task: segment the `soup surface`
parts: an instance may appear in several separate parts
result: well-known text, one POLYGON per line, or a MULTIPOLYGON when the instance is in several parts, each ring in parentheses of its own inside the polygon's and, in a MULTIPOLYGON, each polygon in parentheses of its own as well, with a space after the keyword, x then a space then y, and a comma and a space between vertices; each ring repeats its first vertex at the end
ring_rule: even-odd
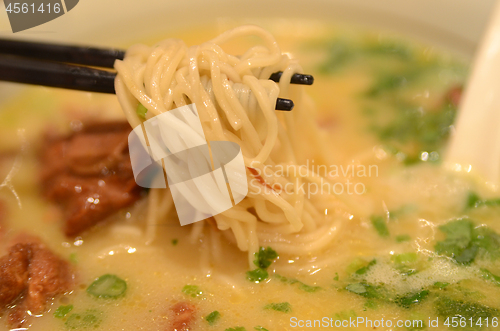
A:
MULTIPOLYGON (((500 199, 471 175, 448 172, 439 166, 467 74, 467 63, 436 49, 384 34, 341 29, 310 22, 298 24, 284 21, 280 27, 269 26, 283 50, 301 62, 305 72, 315 75, 315 84, 306 90, 316 104, 309 114, 317 121, 322 139, 328 142, 328 160, 313 160, 304 155, 303 164, 332 181, 336 201, 324 203, 324 218, 338 218, 336 233, 324 251, 304 256, 285 255, 264 245, 256 260, 267 265, 268 278, 258 282, 250 271, 247 257, 206 221, 201 236, 193 236, 192 226, 181 227, 175 214, 151 230, 145 223, 146 198, 113 215, 104 223, 78 237, 67 238, 62 231, 63 216, 58 207, 42 198, 39 182, 40 164, 37 157, 46 131, 64 133, 86 121, 124 119, 115 96, 32 87, 2 106, 0 114, 0 178, 6 178, 1 187, 0 256, 5 254, 9 242, 21 233, 36 235, 54 252, 71 263, 77 275, 77 283, 72 291, 51 301, 43 315, 31 317, 26 325, 31 330, 99 329, 104 330, 170 330, 174 317, 170 308, 181 302, 192 307, 193 320, 190 330, 301 330, 326 328, 422 330, 427 329, 495 329, 500 313, 500 224, 496 220, 500 212, 500 199), (111 298, 97 298, 89 293, 97 277, 110 274, 126 282, 126 290, 111 298), (155 235, 152 241, 146 234, 152 231, 155 235)), ((197 44, 215 36, 224 29, 209 27, 177 35, 189 44, 197 44)), ((0 330, 9 330, 5 311, 0 320, 0 330)), ((304 138, 304 151, 317 148, 304 138)))

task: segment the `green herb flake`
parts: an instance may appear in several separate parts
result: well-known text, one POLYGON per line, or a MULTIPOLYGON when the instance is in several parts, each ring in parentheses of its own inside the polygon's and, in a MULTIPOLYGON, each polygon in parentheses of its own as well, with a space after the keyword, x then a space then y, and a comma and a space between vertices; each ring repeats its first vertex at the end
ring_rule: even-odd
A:
POLYGON ((96 310, 88 310, 82 314, 73 314, 69 316, 65 323, 66 327, 70 329, 82 329, 95 328, 99 327, 102 320, 102 313, 96 310))
POLYGON ((375 97, 385 92, 396 90, 406 86, 408 82, 409 77, 405 75, 395 74, 383 74, 376 78, 376 82, 374 83, 373 87, 369 89, 366 93, 366 97, 375 97))
POLYGON ((500 258, 500 235, 495 232, 489 228, 485 226, 480 226, 473 229, 472 234, 472 244, 478 247, 479 255, 484 258, 495 259, 500 258))
POLYGON ((139 104, 136 109, 136 112, 139 117, 143 119, 146 119, 146 115, 147 111, 148 111, 146 107, 139 103, 139 104))
POLYGON ((185 285, 182 290, 183 293, 194 298, 199 297, 203 295, 203 291, 196 285, 185 285))
POLYGON ((375 260, 371 260, 367 265, 360 268, 355 271, 355 274, 358 275, 362 275, 366 274, 371 267, 376 264, 376 260, 374 259, 375 260))
POLYGON ((355 284, 350 284, 346 286, 346 290, 347 290, 350 292, 361 295, 365 294, 367 292, 366 288, 363 284, 359 283, 353 283, 355 284))
POLYGON ((415 274, 419 272, 418 271, 417 269, 405 267, 403 266, 404 267, 399 267, 398 269, 401 275, 406 276, 410 276, 415 274))
POLYGON ((346 286, 345 289, 350 292, 357 294, 366 298, 371 298, 384 299, 385 296, 383 292, 381 287, 363 283, 353 283, 346 286))
POLYGON ((500 286, 500 276, 498 276, 489 271, 489 270, 483 268, 481 269, 480 269, 482 273, 482 277, 487 280, 493 283, 498 286, 500 286))
POLYGON ((302 282, 298 288, 306 292, 313 293, 321 290, 322 288, 318 286, 311 286, 303 283, 302 282))
POLYGON ((173 246, 176 246, 178 243, 178 239, 172 239, 171 243, 172 243, 173 246))
POLYGON ((214 311, 205 317, 205 319, 208 323, 208 324, 212 326, 213 325, 220 319, 220 313, 218 311, 214 311))
POLYGON ((424 290, 416 293, 411 293, 407 294, 404 296, 396 298, 395 302, 400 306, 408 309, 412 306, 418 304, 419 304, 429 295, 429 291, 428 290, 424 290))
POLYGON ((251 271, 246 272, 246 278, 251 281, 256 283, 260 283, 262 281, 266 280, 269 276, 268 272, 266 270, 258 268, 251 271))
POLYGON ((365 302, 364 307, 366 309, 376 309, 378 308, 378 304, 375 300, 369 299, 365 302))
POLYGON ((227 328, 226 327, 225 331, 246 331, 246 329, 244 327, 238 326, 237 327, 227 328))
POLYGON ((316 292, 323 289, 321 288, 323 287, 308 285, 298 280, 293 278, 289 278, 276 274, 275 273, 275 277, 283 283, 290 284, 290 285, 299 284, 298 288, 303 291, 311 293, 316 292))
POLYGON ((339 276, 337 272, 336 271, 335 276, 333 279, 335 281, 339 281, 339 276))
POLYGON ((493 207, 500 206, 500 199, 482 199, 474 192, 469 192, 468 197, 467 195, 466 207, 469 209, 484 207, 493 207))
POLYGON ((500 235, 485 226, 482 226, 474 228, 473 222, 466 218, 462 218, 448 223, 438 228, 447 235, 444 241, 438 241, 435 247, 437 253, 445 255, 450 257, 460 264, 470 264, 478 255, 484 258, 488 258, 495 259, 500 257, 500 235))
POLYGON ((446 235, 446 239, 437 243, 435 247, 437 253, 446 255, 451 257, 458 262, 465 264, 469 263, 474 259, 477 252, 477 247, 471 246, 472 233, 473 225, 471 221, 467 219, 460 219, 448 223, 439 227, 440 230, 446 235))
POLYGON ((280 274, 275 274, 274 276, 279 280, 284 283, 292 284, 296 282, 295 279, 288 278, 284 276, 278 275, 280 274))
POLYGON ((95 297, 107 299, 114 299, 125 295, 127 287, 127 283, 122 279, 115 275, 109 274, 105 274, 94 281, 87 289, 87 293, 95 297))
POLYGON ((396 242, 400 243, 405 242, 407 242, 411 240, 411 237, 409 235, 403 234, 404 235, 399 235, 395 237, 396 242))
POLYGON ((465 320, 469 320, 478 321, 479 319, 483 320, 487 319, 490 320, 494 317, 499 316, 499 310, 492 308, 476 303, 471 302, 467 302, 460 300, 455 300, 448 297, 441 297, 435 301, 435 306, 437 314, 446 318, 451 317, 465 318, 465 320))
POLYGON ((479 203, 481 199, 480 198, 475 192, 469 192, 468 196, 467 197, 466 207, 469 208, 477 208, 479 203))
POLYGON ((395 263, 397 264, 404 265, 416 262, 418 257, 417 258, 417 254, 414 252, 407 252, 409 253, 404 253, 391 256, 391 260, 395 263))
POLYGON ((58 318, 62 318, 66 316, 66 315, 74 309, 73 305, 61 305, 56 309, 54 313, 54 317, 58 318))
POLYGON ((287 302, 282 302, 280 303, 272 303, 265 306, 264 309, 269 309, 274 310, 280 312, 287 313, 291 311, 291 305, 287 302))
POLYGON ((265 247, 260 247, 259 251, 255 254, 255 259, 253 262, 257 267, 263 269, 267 269, 278 256, 278 254, 271 247, 263 248, 265 247))
POLYGON ((440 289, 442 289, 448 286, 450 284, 446 282, 436 282, 432 285, 440 289))
POLYGON ((260 331, 269 331, 269 330, 261 326, 257 326, 253 328, 255 329, 253 330, 260 331))
POLYGON ((375 229, 379 235, 379 236, 384 237, 388 237, 389 235, 389 230, 388 230, 386 222, 384 218, 380 216, 372 216, 371 219, 372 224, 375 229))

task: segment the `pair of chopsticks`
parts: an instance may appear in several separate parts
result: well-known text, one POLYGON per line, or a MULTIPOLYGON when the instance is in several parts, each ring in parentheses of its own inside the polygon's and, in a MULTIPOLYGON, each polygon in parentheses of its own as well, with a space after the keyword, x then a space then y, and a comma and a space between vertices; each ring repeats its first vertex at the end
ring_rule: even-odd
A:
MULTIPOLYGON (((115 60, 123 60, 126 51, 121 50, 43 43, 0 39, 0 80, 12 82, 47 86, 84 91, 115 94, 114 82, 117 73, 112 70, 115 60), (105 68, 98 69, 93 67, 105 68)), ((294 74, 291 79, 291 84, 312 85, 314 78, 310 75, 294 74)), ((291 111, 294 105, 293 100, 278 98, 276 104, 276 110, 291 111)), ((282 72, 276 72, 271 75, 270 80, 279 82, 282 72)))

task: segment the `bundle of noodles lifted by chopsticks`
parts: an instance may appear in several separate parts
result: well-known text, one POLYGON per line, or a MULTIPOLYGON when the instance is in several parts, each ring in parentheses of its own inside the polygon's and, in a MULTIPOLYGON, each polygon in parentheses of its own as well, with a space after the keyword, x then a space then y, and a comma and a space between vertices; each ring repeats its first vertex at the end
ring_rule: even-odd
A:
MULTIPOLYGON (((303 87, 290 85, 291 75, 303 72, 298 63, 282 52, 274 37, 264 29, 254 26, 241 26, 200 45, 189 47, 182 41, 177 39, 164 40, 153 46, 135 45, 129 48, 123 61, 116 61, 115 66, 118 73, 115 83, 116 94, 130 124, 134 129, 147 120, 176 108, 192 104, 196 105, 206 141, 232 141, 241 147, 248 183, 248 193, 245 199, 233 207, 213 217, 217 228, 211 227, 208 231, 220 231, 243 251, 247 251, 250 265, 260 246, 270 245, 282 254, 300 255, 320 250, 327 245, 338 231, 340 215, 325 217, 325 207, 340 204, 332 193, 311 195, 304 187, 304 182, 318 182, 326 179, 308 169, 298 171, 299 166, 305 164, 307 160, 313 160, 318 164, 332 162, 313 116, 315 109, 311 101, 304 93, 303 87), (276 112, 274 108, 278 97, 293 99, 296 107, 290 112, 276 112), (231 54, 225 51, 225 47, 243 40, 254 43, 240 54, 231 54), (279 71, 283 72, 279 84, 269 80, 271 74, 279 71)), ((163 189, 151 189, 148 200, 148 225, 154 225, 166 218, 173 207, 171 191, 163 189)), ((192 230, 195 238, 204 232, 204 221, 195 223, 192 230)), ((155 236, 155 226, 148 226, 150 238, 155 236)))

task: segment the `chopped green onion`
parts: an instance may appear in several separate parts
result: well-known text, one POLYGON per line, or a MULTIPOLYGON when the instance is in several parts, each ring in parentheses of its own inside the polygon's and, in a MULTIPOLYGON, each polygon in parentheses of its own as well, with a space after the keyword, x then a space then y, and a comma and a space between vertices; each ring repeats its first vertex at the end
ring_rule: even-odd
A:
POLYGON ((74 314, 70 315, 65 324, 69 329, 93 328, 97 328, 101 322, 101 313, 95 310, 87 310, 85 314, 74 314))
POLYGON ((452 299, 448 297, 439 297, 434 303, 436 310, 437 315, 445 317, 454 317, 463 318, 468 321, 469 320, 477 321, 480 320, 491 320, 495 316, 499 316, 499 312, 497 309, 488 307, 478 303, 452 299))
POLYGON ((409 308, 413 305, 421 303, 429 294, 429 290, 423 290, 423 291, 415 293, 410 293, 402 297, 398 297, 395 301, 397 304, 404 308, 409 308))
POLYGON ((400 243, 402 242, 406 242, 411 240, 411 237, 408 235, 402 234, 404 235, 400 235, 396 236, 396 242, 400 243))
POLYGON ((316 292, 322 289, 321 287, 317 286, 313 286, 305 284, 301 282, 298 283, 300 283, 299 288, 300 289, 306 292, 307 292, 311 293, 316 292))
POLYGON ((383 217, 377 216, 372 216, 371 219, 372 224, 379 235, 379 236, 384 237, 388 237, 389 235, 389 233, 386 222, 383 217))
POLYGON ((499 206, 500 204, 500 199, 481 199, 477 194, 473 192, 469 192, 467 199, 467 203, 466 204, 468 209, 475 208, 479 208, 484 206, 488 207, 492 207, 499 206))
POLYGON ((255 254, 256 259, 253 262, 257 267, 262 269, 266 269, 270 266, 274 259, 278 258, 278 254, 271 247, 263 248, 265 247, 260 247, 259 251, 255 254))
POLYGON ((350 284, 346 286, 346 290, 347 290, 350 292, 362 295, 363 294, 367 292, 366 288, 363 284, 359 283, 353 283, 355 284, 350 284))
POLYGON ((467 199, 467 204, 466 202, 467 208, 476 208, 480 204, 481 200, 479 196, 474 192, 469 192, 467 199))
POLYGON ((54 313, 54 317, 58 318, 62 318, 66 316, 66 315, 74 309, 73 305, 62 305, 58 307, 54 313))
POLYGON ((257 283, 258 283, 268 278, 269 276, 268 272, 266 270, 258 268, 254 270, 246 272, 246 278, 251 281, 257 283))
POLYGON ((117 298, 124 295, 126 291, 127 287, 127 283, 123 280, 115 275, 109 274, 105 274, 97 279, 87 288, 87 292, 91 295, 100 298, 111 299, 117 298))
POLYGON ((483 268, 479 269, 481 270, 483 278, 490 281, 495 284, 495 285, 500 286, 500 276, 498 276, 494 274, 488 270, 483 268))
POLYGON ((414 262, 416 262, 418 258, 417 253, 413 252, 408 252, 406 253, 397 254, 392 256, 391 255, 391 259, 394 263, 399 264, 408 264, 414 262))
POLYGON ((368 299, 365 303, 364 306, 365 310, 368 309, 377 309, 378 307, 378 303, 376 301, 372 299, 368 299))
POLYGON ((439 228, 446 236, 445 240, 437 242, 435 248, 437 253, 449 256, 458 263, 463 264, 470 264, 476 257, 483 258, 488 257, 492 259, 500 258, 500 235, 486 226, 474 227, 474 223, 470 220, 466 218, 462 218, 448 223, 439 227, 439 228))
POLYGON ((269 309, 285 313, 287 313, 291 311, 291 305, 287 302, 283 302, 279 303, 272 303, 265 306, 264 309, 269 309))
POLYGON ((442 289, 449 285, 449 283, 445 282, 435 282, 433 285, 438 288, 441 289, 442 289))
POLYGON ((231 328, 224 329, 226 330, 224 331, 245 331, 247 330, 243 327, 239 326, 231 328))
POLYGON ((214 311, 205 317, 205 319, 211 326, 215 324, 220 318, 220 313, 218 311, 214 311))
POLYGON ((298 280, 293 278, 289 278, 276 274, 275 273, 275 277, 283 283, 289 284, 291 285, 295 284, 299 284, 298 288, 306 292, 313 293, 311 292, 316 292, 320 290, 322 290, 322 288, 318 286, 314 286, 308 285, 298 280))
POLYGON ((143 105, 139 103, 139 105, 137 107, 136 112, 139 117, 143 119, 146 119, 147 108, 143 106, 143 105))
POLYGON ((366 274, 371 267, 376 264, 376 259, 375 259, 371 261, 365 266, 355 271, 355 274, 358 275, 362 275, 366 274))
POLYGON ((183 287, 182 292, 185 294, 194 298, 201 296, 203 293, 203 291, 196 285, 187 285, 183 287))
POLYGON ((363 283, 353 283, 346 286, 345 289, 349 291, 350 292, 357 294, 366 298, 373 298, 384 299, 385 295, 384 291, 382 287, 363 283))

